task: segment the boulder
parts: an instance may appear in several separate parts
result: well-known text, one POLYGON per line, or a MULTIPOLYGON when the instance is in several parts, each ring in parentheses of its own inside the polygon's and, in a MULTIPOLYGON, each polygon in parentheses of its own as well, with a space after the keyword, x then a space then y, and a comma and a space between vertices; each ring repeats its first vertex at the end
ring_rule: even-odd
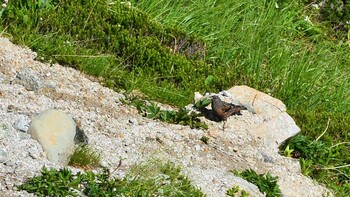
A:
POLYGON ((55 163, 63 164, 67 164, 69 156, 72 151, 74 147, 74 139, 76 132, 76 125, 73 119, 68 115, 61 111, 53 109, 51 109, 43 112, 33 119, 28 132, 31 136, 31 137, 39 142, 46 153, 48 159, 55 163))
MULTIPOLYGON (((236 86, 226 91, 230 94, 234 95, 243 105, 248 106, 253 108, 256 114, 250 113, 246 114, 245 118, 239 119, 245 123, 243 123, 248 131, 256 138, 262 139, 267 149, 276 153, 278 152, 278 148, 284 141, 298 133, 300 129, 295 123, 293 119, 288 115, 286 111, 286 107, 283 102, 264 93, 244 85, 242 86, 236 86)), ((237 125, 237 120, 235 122, 237 125)))

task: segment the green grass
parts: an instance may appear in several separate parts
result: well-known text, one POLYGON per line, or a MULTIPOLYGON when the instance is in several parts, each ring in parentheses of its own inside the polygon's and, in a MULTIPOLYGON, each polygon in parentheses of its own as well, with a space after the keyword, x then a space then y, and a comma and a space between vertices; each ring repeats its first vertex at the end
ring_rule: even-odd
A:
POLYGON ((213 64, 212 73, 217 80, 218 87, 226 88, 239 84, 247 84, 282 99, 290 109, 331 109, 335 111, 341 111, 348 110, 350 106, 349 82, 349 53, 347 53, 348 45, 336 45, 324 38, 323 33, 319 28, 312 26, 304 20, 304 15, 293 2, 289 7, 275 8, 274 1, 203 1, 178 1, 162 0, 158 1, 144 0, 142 1, 133 1, 139 7, 154 17, 154 19, 167 25, 179 27, 206 40, 208 51, 205 59, 213 64))
POLYGON ((194 187, 186 177, 180 174, 180 168, 170 163, 163 164, 160 162, 155 163, 151 162, 137 165, 129 171, 125 178, 121 179, 110 177, 110 173, 109 170, 105 169, 98 173, 89 172, 73 174, 69 169, 65 168, 59 170, 43 168, 41 174, 41 175, 28 179, 24 184, 18 186, 18 189, 25 190, 30 193, 34 193, 39 196, 80 196, 79 192, 92 197, 99 196, 185 196, 205 196, 201 191, 194 187))
POLYGON ((97 168, 95 167, 100 167, 101 153, 97 152, 92 148, 88 145, 80 145, 76 147, 73 153, 70 157, 68 164, 70 166, 86 169, 97 168))
MULTIPOLYGON (((9 1, 8 7, 2 13, 0 32, 10 37, 17 43, 29 46, 47 61, 56 62, 79 69, 89 74, 105 78, 104 84, 116 90, 122 90, 128 93, 135 89, 140 90, 150 98, 180 107, 192 102, 193 92, 219 91, 237 85, 245 84, 267 93, 282 100, 308 139, 306 142, 310 144, 328 127, 327 131, 319 141, 324 143, 326 149, 340 143, 349 141, 350 99, 350 61, 349 44, 347 40, 334 41, 335 32, 319 21, 317 10, 298 1, 267 0, 263 1, 194 0, 190 1, 152 0, 132 1, 132 6, 126 2, 97 0, 91 1, 76 1, 58 0, 34 3, 30 1, 9 1)), ((347 154, 341 154, 349 148, 347 143, 340 145, 324 158, 337 162, 330 163, 315 159, 309 155, 304 155, 302 160, 303 172, 308 172, 308 166, 314 166, 319 171, 313 170, 307 174, 326 184, 335 190, 336 195, 345 196, 350 192, 348 167, 342 168, 342 172, 330 169, 329 165, 342 165, 348 163, 347 154)))

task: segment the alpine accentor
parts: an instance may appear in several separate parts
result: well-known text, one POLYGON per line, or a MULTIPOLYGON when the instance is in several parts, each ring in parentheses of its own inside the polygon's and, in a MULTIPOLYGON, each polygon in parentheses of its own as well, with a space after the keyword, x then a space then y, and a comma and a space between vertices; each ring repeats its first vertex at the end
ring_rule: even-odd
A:
POLYGON ((240 112, 240 110, 246 110, 247 108, 243 106, 237 105, 233 105, 235 104, 225 102, 221 100, 218 96, 214 95, 213 97, 212 95, 212 100, 211 105, 212 103, 212 108, 214 115, 220 118, 221 120, 226 121, 228 117, 235 114, 238 115, 242 115, 240 112))

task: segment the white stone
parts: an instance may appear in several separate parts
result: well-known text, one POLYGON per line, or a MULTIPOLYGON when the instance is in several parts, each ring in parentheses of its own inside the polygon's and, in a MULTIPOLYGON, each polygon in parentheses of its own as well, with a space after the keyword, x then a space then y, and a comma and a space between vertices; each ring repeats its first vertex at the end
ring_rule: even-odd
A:
POLYGON ((40 143, 46 153, 49 160, 55 163, 66 164, 69 155, 72 151, 74 147, 74 138, 76 131, 76 125, 73 119, 68 115, 63 112, 58 110, 51 109, 43 112, 33 119, 30 125, 28 133, 36 140, 40 143))
POLYGON ((30 120, 28 116, 22 116, 16 120, 13 124, 13 127, 18 130, 23 132, 27 132, 29 128, 29 124, 30 120))
POLYGON ((262 139, 267 152, 278 152, 278 147, 287 139, 297 134, 301 130, 295 123, 293 119, 287 114, 286 110, 286 106, 279 100, 268 95, 264 93, 254 89, 247 86, 236 86, 226 91, 233 95, 242 103, 251 106, 256 113, 244 113, 242 118, 234 119, 230 119, 229 122, 234 125, 244 125, 244 129, 246 129, 256 138, 262 139))

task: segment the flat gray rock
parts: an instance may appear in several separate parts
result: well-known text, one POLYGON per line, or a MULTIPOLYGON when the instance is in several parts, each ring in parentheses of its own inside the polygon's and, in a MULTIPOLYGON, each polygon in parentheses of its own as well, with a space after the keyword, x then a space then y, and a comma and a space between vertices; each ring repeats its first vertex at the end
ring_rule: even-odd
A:
POLYGON ((38 91, 41 87, 42 89, 43 84, 42 82, 35 72, 30 68, 25 68, 21 70, 20 70, 16 76, 15 82, 22 85, 29 91, 38 91))

